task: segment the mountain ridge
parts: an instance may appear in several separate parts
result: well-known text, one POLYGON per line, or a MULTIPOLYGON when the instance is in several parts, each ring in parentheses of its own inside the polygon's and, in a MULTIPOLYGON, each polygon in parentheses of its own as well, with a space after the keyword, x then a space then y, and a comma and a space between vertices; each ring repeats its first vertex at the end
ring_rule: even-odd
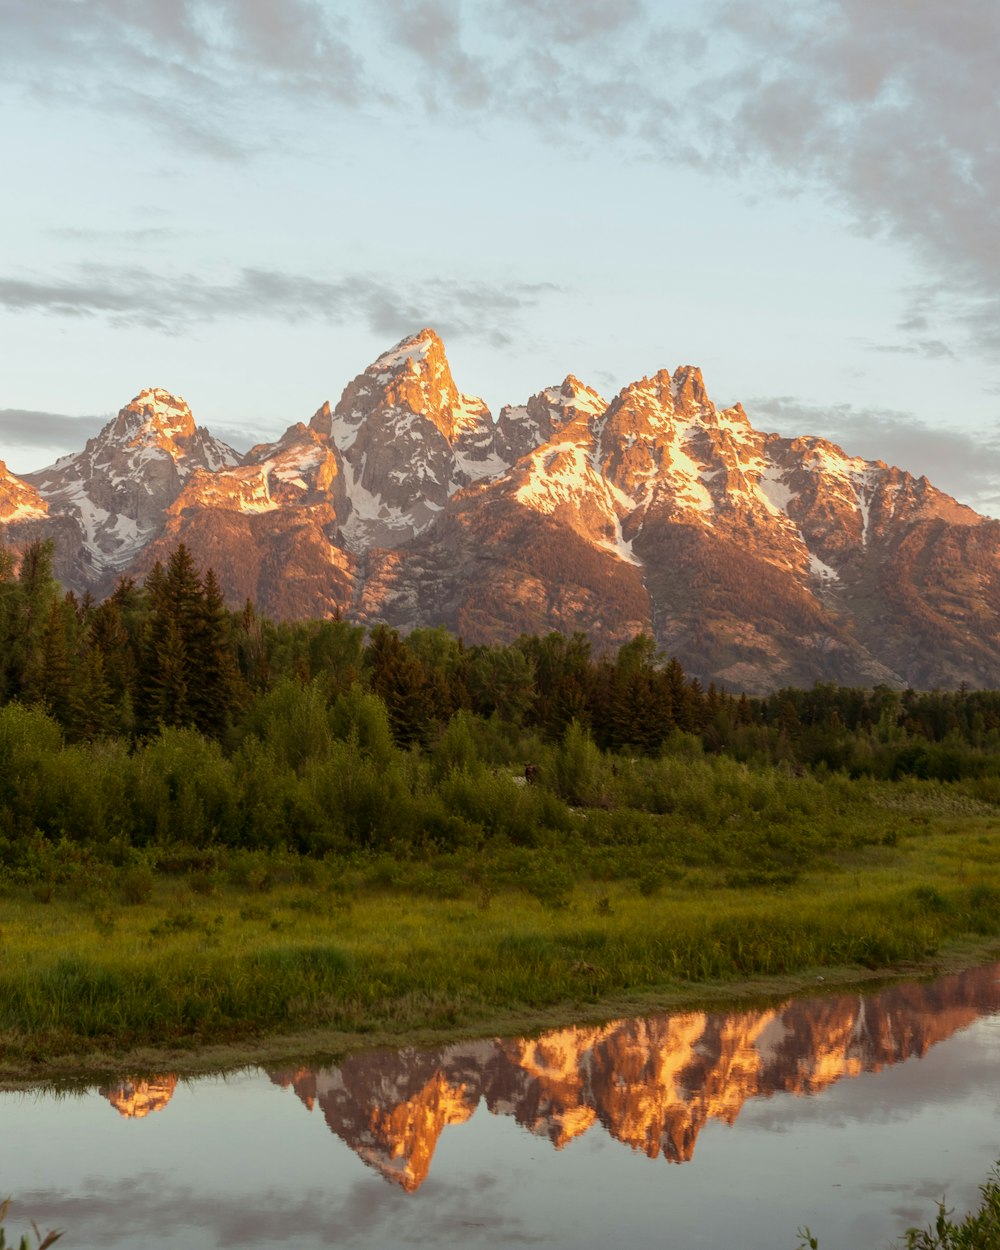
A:
POLYGON ((339 614, 366 624, 446 625, 471 644, 511 640, 523 632, 584 631, 598 649, 614 648, 645 631, 701 680, 753 692, 825 679, 855 685, 1000 685, 1000 526, 902 469, 852 456, 817 435, 792 438, 757 430, 740 403, 719 411, 711 401, 700 369, 687 364, 636 380, 608 401, 572 374, 493 417, 483 401, 458 389, 438 334, 425 328, 384 352, 345 386, 340 399, 241 455, 198 426, 184 401, 159 388, 144 390, 76 454, 22 477, 0 472, 0 540, 15 545, 50 534, 57 543, 56 570, 67 589, 102 597, 123 573, 141 577, 181 541, 216 572, 231 607, 249 599, 275 618, 339 614))

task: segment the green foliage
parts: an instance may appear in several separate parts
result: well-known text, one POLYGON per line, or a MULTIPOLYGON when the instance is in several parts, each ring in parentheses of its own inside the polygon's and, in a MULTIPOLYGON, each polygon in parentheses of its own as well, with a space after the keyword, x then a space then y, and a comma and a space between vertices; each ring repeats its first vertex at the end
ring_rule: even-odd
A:
MULTIPOLYGON (((910 1228, 905 1233, 905 1250, 1000 1250, 1000 1170, 995 1166, 992 1177, 980 1187, 982 1199, 979 1209, 966 1215, 959 1223, 955 1223, 943 1200, 939 1203, 935 1221, 924 1229, 910 1228)), ((799 1229, 800 1244, 797 1250, 818 1250, 820 1243, 809 1227, 799 1229)))
POLYGON ((952 1220, 944 1202, 939 1203, 937 1216, 933 1224, 925 1229, 910 1228, 906 1234, 906 1250, 1000 1250, 1000 1173, 994 1168, 994 1174, 981 1188, 982 1202, 978 1211, 968 1214, 958 1225, 952 1220))
MULTIPOLYGON (((340 929, 320 932, 327 916, 341 925, 381 900, 404 916, 414 900, 454 904, 451 920, 436 914, 419 943, 395 914, 379 921, 416 960, 358 942, 338 982, 336 1010, 355 1020, 363 1002, 390 1013, 410 994, 450 1002, 534 1003, 676 980, 735 979, 839 963, 876 967, 925 956, 945 941, 1000 934, 1000 876, 995 849, 1000 809, 1000 694, 859 691, 823 686, 751 700, 701 688, 643 637, 596 661, 584 636, 523 638, 512 646, 467 648, 442 630, 363 632, 340 621, 271 624, 249 609, 228 615, 211 574, 199 572, 182 549, 140 589, 127 581, 99 607, 59 596, 42 548, 16 565, 0 555, 0 761, 0 888, 18 890, 47 916, 77 906, 91 949, 87 971, 44 972, 69 1014, 84 983, 104 1004, 101 1028, 115 1036, 121 1022, 111 1004, 130 968, 173 1021, 178 1036, 243 1027, 254 1015, 251 995, 203 1012, 122 953, 125 933, 141 945, 201 942, 207 962, 188 965, 196 985, 227 938, 226 892, 250 894, 230 922, 282 934, 305 916, 271 904, 291 882, 309 882, 310 942, 340 949, 340 929), (548 926, 544 960, 514 949, 505 967, 495 969, 496 943, 519 927, 532 933, 548 926), (456 914, 471 936, 464 948, 451 927, 456 914), (601 947, 595 922, 618 938, 601 947)), ((20 1009, 43 1010, 13 961, 0 972, 0 1004, 9 988, 20 1009)), ((315 1004, 333 968, 302 957, 290 977, 314 981, 302 1002, 315 1004)), ((282 962, 276 957, 241 973, 262 988, 282 962)), ((272 1021, 283 1018, 270 989, 260 988, 272 1021)), ((228 954, 239 963, 248 953, 234 940, 228 954)), ((75 1030, 68 1013, 51 1027, 75 1030)))
POLYGON ((360 751, 378 765, 387 766, 395 754, 392 731, 385 703, 376 695, 367 691, 359 683, 354 683, 336 699, 329 716, 330 729, 334 737, 341 740, 353 740, 360 751))
POLYGON ((568 725, 559 748, 552 755, 550 768, 552 785, 561 798, 574 805, 581 806, 592 806, 602 802, 609 773, 608 766, 587 730, 574 719, 568 725))
MULTIPOLYGON (((63 1234, 58 1231, 50 1231, 43 1236, 37 1228, 33 1225, 38 1250, 48 1250, 63 1234)), ((0 1250, 8 1250, 8 1245, 3 1225, 8 1215, 11 1199, 8 1198, 0 1203, 0 1250)), ((32 1244, 28 1234, 23 1234, 18 1244, 17 1250, 33 1250, 32 1244)), ((9 1250, 14 1250, 12 1245, 9 1250)))
POLYGON ((478 751, 472 727, 472 719, 468 713, 460 709, 449 721, 433 750, 433 761, 435 773, 440 778, 455 770, 470 771, 478 762, 478 751))
POLYGON ((325 697, 316 681, 304 684, 292 679, 284 679, 272 689, 254 700, 243 722, 243 734, 255 736, 264 746, 275 764, 300 772, 309 760, 328 758, 331 744, 331 734, 325 697))

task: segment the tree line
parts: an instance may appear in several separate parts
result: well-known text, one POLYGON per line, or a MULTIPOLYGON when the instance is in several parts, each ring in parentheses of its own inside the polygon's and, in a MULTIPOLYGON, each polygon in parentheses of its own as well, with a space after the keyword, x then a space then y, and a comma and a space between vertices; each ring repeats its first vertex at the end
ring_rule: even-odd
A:
POLYGON ((239 613, 227 609, 214 573, 200 570, 183 544, 140 583, 127 576, 103 602, 62 592, 52 573, 52 544, 38 541, 18 553, 0 547, 0 707, 15 701, 43 709, 70 743, 122 738, 134 746, 170 728, 194 730, 228 750, 236 749, 265 699, 289 684, 311 688, 328 709, 354 688, 381 700, 396 748, 431 750, 459 712, 505 733, 531 732, 547 743, 560 742, 575 725, 602 751, 655 756, 680 734, 699 740, 705 752, 731 755, 746 762, 779 763, 890 778, 906 775, 949 780, 992 772, 1000 738, 1000 691, 856 689, 824 684, 751 698, 686 676, 677 660, 659 655, 654 640, 641 634, 612 655, 595 656, 585 634, 524 636, 511 643, 468 647, 441 627, 416 629, 404 637, 385 625, 366 630, 341 619, 275 622, 260 615, 249 601, 239 613))

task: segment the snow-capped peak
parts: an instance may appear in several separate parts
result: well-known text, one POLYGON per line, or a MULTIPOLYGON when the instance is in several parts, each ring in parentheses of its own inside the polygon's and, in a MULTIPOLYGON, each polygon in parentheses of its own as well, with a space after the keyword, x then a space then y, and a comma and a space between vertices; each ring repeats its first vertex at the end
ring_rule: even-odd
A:
POLYGON ((162 388, 154 387, 144 389, 121 410, 119 417, 122 421, 121 434, 127 431, 132 441, 148 438, 168 439, 189 438, 195 433, 195 423, 189 407, 183 399, 162 388))
POLYGON ((419 367, 418 362, 434 354, 444 357, 444 346, 439 336, 431 328, 424 328, 415 335, 407 336, 378 357, 369 368, 369 372, 381 373, 402 368, 416 373, 419 367))

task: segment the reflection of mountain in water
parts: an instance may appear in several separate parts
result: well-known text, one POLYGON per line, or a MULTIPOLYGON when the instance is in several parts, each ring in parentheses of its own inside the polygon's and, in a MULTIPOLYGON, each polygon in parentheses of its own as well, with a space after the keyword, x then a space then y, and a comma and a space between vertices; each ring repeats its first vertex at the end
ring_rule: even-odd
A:
POLYGON ((99 1091, 119 1112, 123 1118, 136 1119, 144 1118, 152 1112, 162 1110, 171 1099, 177 1084, 177 1076, 162 1076, 149 1079, 125 1080, 114 1086, 102 1087, 99 1091))
POLYGON ((870 996, 844 995, 789 1001, 776 1008, 739 1014, 697 1013, 620 1021, 598 1027, 557 1030, 535 1039, 465 1042, 434 1051, 367 1052, 350 1058, 339 1068, 273 1072, 275 1083, 292 1088, 311 1110, 317 1103, 332 1131, 385 1176, 412 1192, 425 1181, 442 1128, 469 1119, 482 1099, 493 1114, 508 1115, 559 1149, 599 1122, 611 1136, 648 1155, 679 1163, 691 1158, 698 1133, 711 1118, 733 1122, 747 1099, 782 1092, 813 1095, 840 1079, 920 1055, 982 1015, 1000 1011, 999 965, 972 970, 928 985, 899 985, 870 996))

